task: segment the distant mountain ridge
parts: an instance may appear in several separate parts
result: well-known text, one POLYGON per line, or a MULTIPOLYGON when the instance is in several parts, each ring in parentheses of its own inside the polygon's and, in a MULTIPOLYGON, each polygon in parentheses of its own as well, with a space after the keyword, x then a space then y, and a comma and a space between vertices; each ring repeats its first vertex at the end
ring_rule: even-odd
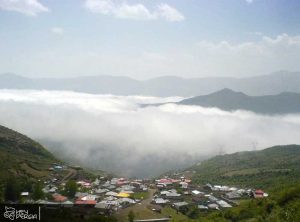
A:
POLYGON ((241 92, 236 92, 229 89, 223 89, 223 90, 207 95, 194 97, 180 101, 178 104, 189 105, 196 105, 204 107, 215 107, 226 111, 245 110, 263 114, 281 114, 296 113, 300 113, 300 94, 298 93, 284 92, 277 95, 257 96, 249 96, 241 92))
POLYGON ((187 97, 192 96, 205 95, 225 88, 229 88, 235 91, 239 91, 253 96, 258 95, 269 95, 278 94, 284 92, 293 92, 300 93, 300 72, 295 72, 281 71, 267 75, 244 78, 216 77, 206 78, 194 78, 188 79, 172 76, 166 76, 140 81, 128 77, 118 76, 91 76, 67 78, 62 79, 56 78, 29 78, 20 76, 13 74, 4 74, 0 75, 0 89, 29 89, 62 90, 68 90, 80 92, 100 94, 131 95, 167 96, 183 96, 187 97))

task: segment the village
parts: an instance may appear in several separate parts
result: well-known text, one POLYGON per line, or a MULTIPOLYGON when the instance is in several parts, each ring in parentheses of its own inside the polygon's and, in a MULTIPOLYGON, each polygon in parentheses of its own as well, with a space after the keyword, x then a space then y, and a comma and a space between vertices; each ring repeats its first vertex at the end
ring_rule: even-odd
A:
POLYGON ((43 199, 33 201, 29 192, 23 191, 21 195, 25 203, 32 203, 55 208, 59 207, 70 208, 85 208, 84 212, 78 211, 84 214, 90 214, 115 215, 126 218, 130 211, 137 212, 140 210, 152 212, 151 214, 147 213, 145 217, 141 214, 136 217, 134 221, 169 221, 172 216, 165 213, 164 208, 172 209, 175 214, 179 213, 184 215, 191 210, 201 212, 215 211, 238 206, 240 200, 255 198, 265 198, 269 195, 261 190, 248 189, 222 185, 214 185, 208 183, 204 185, 197 185, 193 184, 191 179, 182 174, 176 174, 169 176, 163 176, 162 178, 154 180, 144 179, 134 179, 120 178, 109 176, 101 176, 91 179, 79 173, 81 167, 72 167, 61 164, 54 163, 49 168, 51 177, 44 181, 41 181, 43 185, 42 190, 45 195, 43 199), (67 183, 72 180, 74 184, 74 195, 66 195, 67 183))

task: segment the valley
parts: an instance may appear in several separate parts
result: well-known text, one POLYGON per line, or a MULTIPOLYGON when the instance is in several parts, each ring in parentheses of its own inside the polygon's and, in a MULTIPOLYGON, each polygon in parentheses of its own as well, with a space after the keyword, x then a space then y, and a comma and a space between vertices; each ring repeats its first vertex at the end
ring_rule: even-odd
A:
MULTIPOLYGON (((281 214, 292 204, 293 209, 298 209, 296 204, 299 197, 295 193, 298 188, 300 171, 299 165, 300 151, 300 145, 277 146, 258 151, 251 151, 217 156, 199 163, 185 170, 172 172, 163 175, 159 178, 147 179, 126 179, 107 174, 96 175, 77 166, 71 166, 59 161, 41 146, 29 138, 7 128, 1 126, 1 153, 8 156, 15 152, 23 152, 22 158, 11 162, 9 157, 6 157, 6 164, 1 166, 2 173, 6 171, 10 174, 1 173, 2 197, 9 201, 33 204, 42 204, 44 207, 42 212, 47 215, 52 214, 47 207, 51 205, 58 210, 67 205, 74 221, 83 216, 87 222, 95 218, 105 217, 110 221, 128 221, 128 217, 132 217, 136 221, 150 221, 156 219, 167 221, 214 221, 218 218, 225 221, 231 221, 234 217, 247 218, 264 218, 268 220, 275 217, 283 219, 281 214), (277 207, 271 210, 271 215, 267 215, 265 211, 258 211, 262 206, 272 204, 277 207), (14 186, 9 192, 4 183, 9 183, 13 179, 19 186, 17 190, 14 186), (237 213, 248 205, 247 216, 237 213), (10 196, 16 198, 10 200, 10 196)), ((62 214, 56 214, 56 221, 66 221, 62 214)), ((297 218, 297 213, 293 217, 297 218)))

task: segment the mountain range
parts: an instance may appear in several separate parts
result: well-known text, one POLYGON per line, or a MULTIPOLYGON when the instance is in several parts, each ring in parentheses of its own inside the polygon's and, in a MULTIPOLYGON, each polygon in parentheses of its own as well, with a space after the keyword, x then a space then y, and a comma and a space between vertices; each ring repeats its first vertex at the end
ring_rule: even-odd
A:
POLYGON ((131 95, 167 96, 182 96, 186 97, 204 95, 226 88, 245 93, 252 96, 259 95, 269 95, 278 94, 284 92, 293 92, 300 93, 300 72, 279 71, 271 74, 259 76, 244 78, 216 77, 206 78, 193 78, 189 79, 172 76, 165 76, 142 81, 136 80, 128 77, 114 76, 89 76, 66 78, 30 78, 12 74, 4 74, 0 75, 0 89, 33 89, 56 90, 68 90, 80 92, 100 94, 131 95))
POLYGON ((263 114, 279 114, 300 113, 300 94, 298 93, 284 92, 277 95, 257 96, 249 96, 241 92, 236 92, 229 89, 224 89, 208 95, 194 97, 180 101, 178 104, 189 105, 196 105, 204 107, 215 107, 226 111, 245 110, 263 114))

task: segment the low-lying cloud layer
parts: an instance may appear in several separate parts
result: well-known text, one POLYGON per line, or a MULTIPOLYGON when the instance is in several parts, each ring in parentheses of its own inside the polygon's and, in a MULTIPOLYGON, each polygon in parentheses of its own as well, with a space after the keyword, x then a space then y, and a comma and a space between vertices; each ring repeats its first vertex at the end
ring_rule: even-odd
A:
POLYGON ((229 153, 237 151, 258 149, 280 144, 300 143, 299 133, 300 127, 300 115, 272 116, 263 116, 243 111, 227 112, 216 109, 172 104, 157 106, 139 107, 140 103, 156 103, 178 101, 182 98, 163 98, 136 96, 92 95, 80 93, 68 92, 5 90, 0 90, 0 124, 12 128, 38 140, 53 152, 60 155, 59 157, 78 163, 84 166, 120 173, 131 176, 153 176, 174 168, 185 167, 206 157, 221 153, 229 153))

